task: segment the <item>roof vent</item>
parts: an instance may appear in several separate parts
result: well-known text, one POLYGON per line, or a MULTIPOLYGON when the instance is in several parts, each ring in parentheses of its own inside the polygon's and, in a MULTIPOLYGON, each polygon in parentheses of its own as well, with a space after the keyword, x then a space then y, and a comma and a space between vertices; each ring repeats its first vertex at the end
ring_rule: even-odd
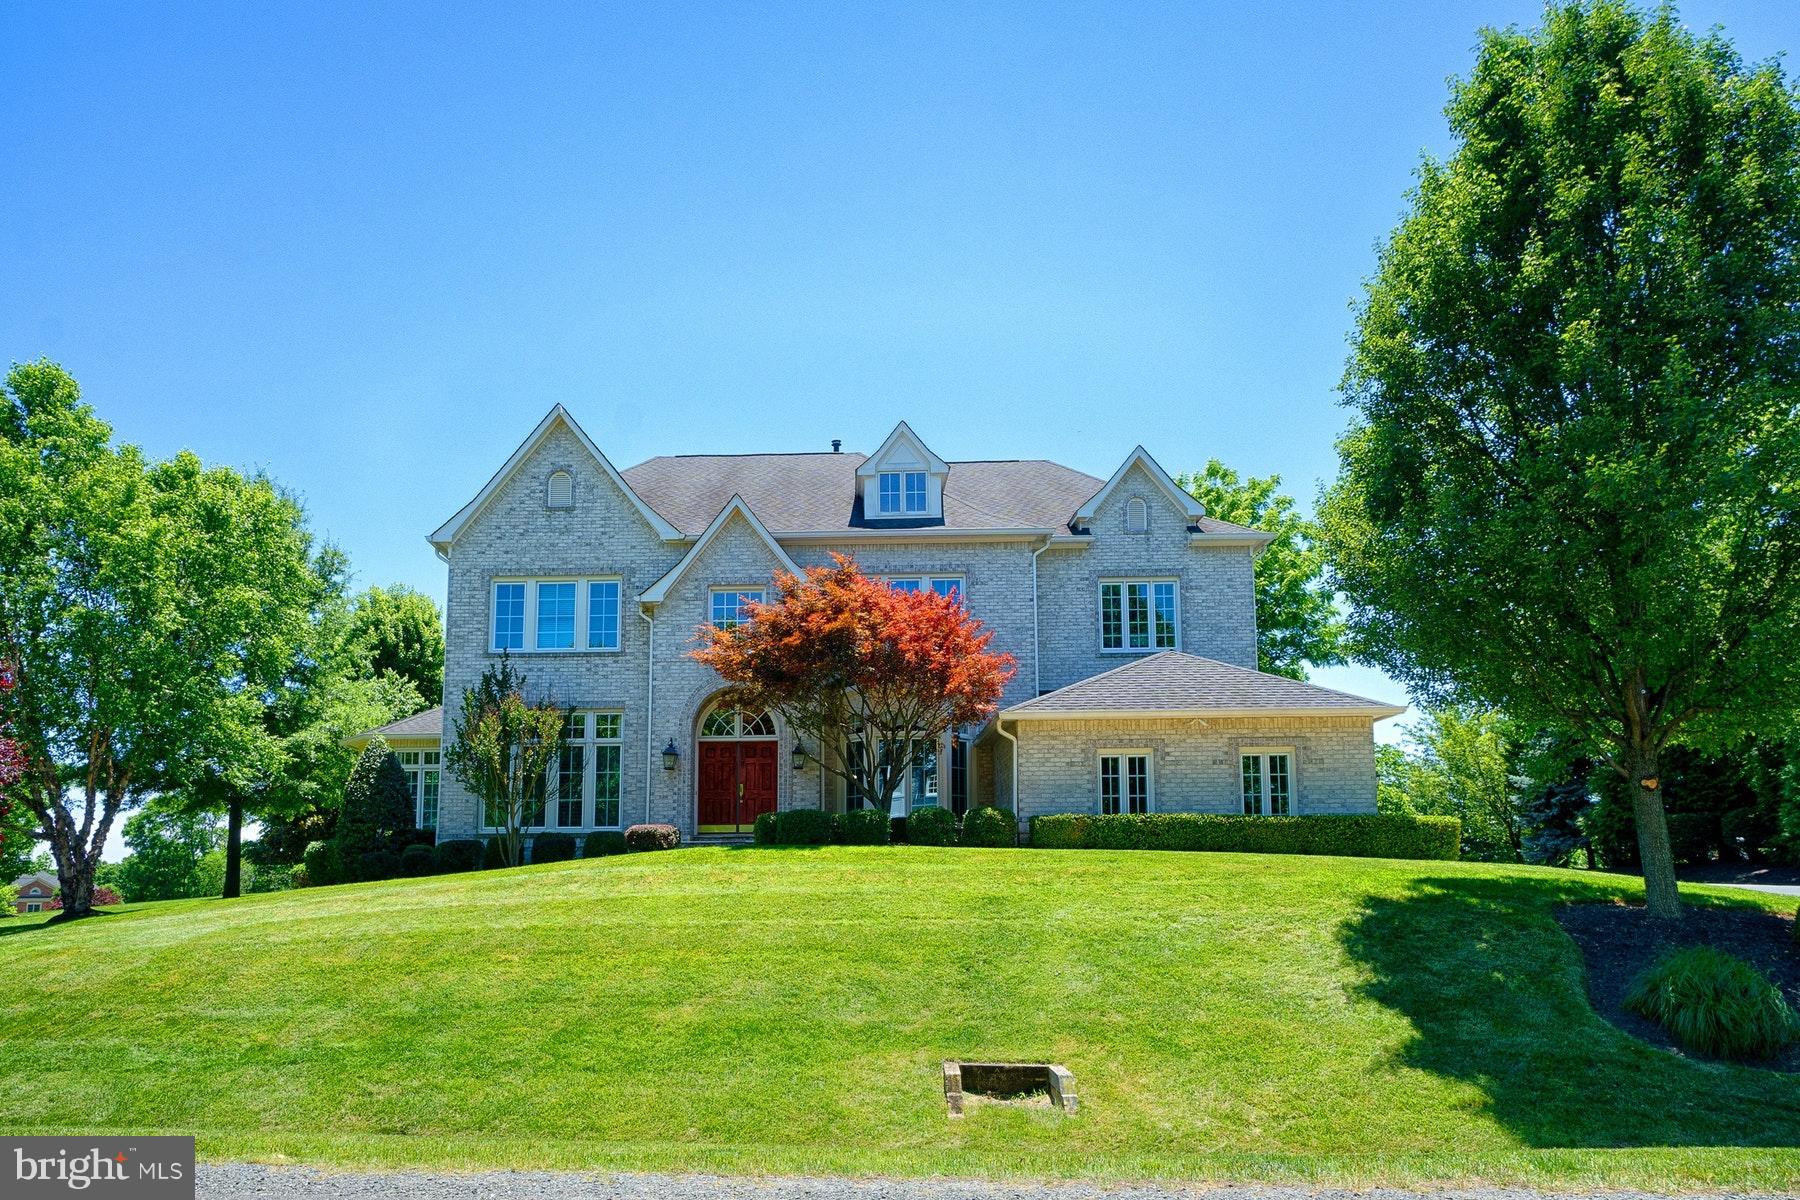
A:
POLYGON ((552 509, 565 509, 573 507, 573 483, 571 474, 564 470, 555 470, 549 476, 547 482, 546 506, 552 509))
POLYGON ((831 444, 833 454, 834 453, 841 453, 841 439, 832 439, 831 444))

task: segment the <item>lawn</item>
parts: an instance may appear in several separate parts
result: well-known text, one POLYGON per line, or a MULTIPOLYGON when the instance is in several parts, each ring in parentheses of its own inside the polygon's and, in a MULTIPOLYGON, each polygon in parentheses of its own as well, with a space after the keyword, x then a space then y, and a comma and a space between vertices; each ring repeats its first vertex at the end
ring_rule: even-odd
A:
MULTIPOLYGON (((1788 1189, 1800 1175, 1800 1082, 1791 1076, 1684 1060, 1629 1039, 1590 1011, 1576 951, 1551 918, 1557 902, 1635 895, 1630 882, 1579 873, 1455 864, 1190 854, 829 848, 812 850, 695 850, 247 898, 146 905, 70 926, 0 921, 0 1125, 15 1133, 94 1131, 196 1133, 203 1155, 348 1165, 525 1166, 732 1171, 1421 1182, 1430 1180, 1788 1189), (1076 1074, 1081 1113, 987 1107, 947 1121, 938 1066, 945 1057, 1061 1061, 1076 1074)), ((1753 894, 1698 890, 1715 902, 1763 903, 1753 894)))

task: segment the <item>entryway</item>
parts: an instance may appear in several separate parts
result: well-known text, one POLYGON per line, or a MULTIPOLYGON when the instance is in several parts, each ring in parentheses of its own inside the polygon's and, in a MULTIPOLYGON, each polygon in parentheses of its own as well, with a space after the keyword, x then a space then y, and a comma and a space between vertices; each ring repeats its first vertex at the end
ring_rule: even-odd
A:
POLYGON ((756 816, 776 810, 778 751, 774 722, 768 714, 747 714, 724 708, 711 710, 703 720, 697 739, 697 796, 696 831, 701 834, 735 834, 752 832, 756 816))

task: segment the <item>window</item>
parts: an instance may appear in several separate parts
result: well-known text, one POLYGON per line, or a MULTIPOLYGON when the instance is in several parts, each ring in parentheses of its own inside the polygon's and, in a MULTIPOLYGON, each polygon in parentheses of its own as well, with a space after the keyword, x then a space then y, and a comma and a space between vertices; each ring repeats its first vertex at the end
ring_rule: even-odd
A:
POLYGON ((528 579, 495 581, 493 593, 494 628, 491 647, 492 651, 549 652, 577 650, 618 651, 621 643, 621 583, 616 579, 565 579, 528 579))
POLYGON ((553 509, 565 509, 573 507, 573 481, 570 472, 559 470, 551 473, 547 479, 546 506, 553 509))
POLYGON ((708 713, 702 724, 700 734, 702 738, 740 739, 749 738, 773 738, 775 734, 773 721, 769 714, 748 714, 728 708, 717 708, 708 713))
POLYGON ((749 620, 749 605, 763 603, 765 595, 764 589, 714 589, 711 594, 711 623, 719 629, 730 629, 749 620))
POLYGON ((904 508, 907 513, 924 513, 927 508, 926 472, 907 472, 904 476, 904 508))
POLYGON ((888 578, 889 585, 898 590, 908 592, 915 592, 927 587, 938 594, 960 600, 964 589, 964 582, 961 576, 898 576, 888 578))
POLYGON ((901 477, 899 473, 881 473, 878 478, 878 511, 882 514, 898 514, 901 510, 901 477))
POLYGON ((524 601, 525 587, 524 583, 496 583, 495 588, 493 650, 520 650, 524 648, 525 605, 524 601))
MULTIPOLYGON (((563 733, 563 745, 545 780, 541 778, 526 808, 524 826, 566 829, 617 828, 621 823, 622 768, 622 716, 619 712, 583 711, 568 714, 563 733)), ((486 822, 489 828, 504 828, 504 812, 490 807, 486 822)))
POLYGON ((959 818, 964 815, 968 806, 969 792, 969 777, 968 766, 969 742, 961 736, 953 733, 951 742, 950 779, 951 808, 959 818))
POLYGON ((436 750, 400 750, 396 753, 408 782, 409 792, 414 800, 416 825, 423 829, 434 829, 437 823, 441 777, 441 753, 436 750))
POLYGON ((25 910, 27 914, 37 913, 41 912, 41 904, 38 902, 28 902, 25 910))
POLYGON ((1150 757, 1149 752, 1107 751, 1099 755, 1099 810, 1103 815, 1134 814, 1147 813, 1150 809, 1152 791, 1150 757))
MULTIPOLYGON (((881 745, 875 765, 875 779, 878 785, 886 779, 890 770, 897 771, 900 777, 891 799, 890 816, 900 818, 913 809, 940 805, 939 748, 937 741, 916 738, 899 741, 889 741, 881 745)), ((870 806, 871 802, 853 780, 846 782, 846 809, 852 811, 870 806)), ((858 732, 845 740, 844 753, 847 763, 864 753, 864 739, 858 732)))
POLYGON ((1248 815, 1290 816, 1292 809, 1291 752, 1286 750, 1259 750, 1245 750, 1241 755, 1241 772, 1244 813, 1248 815))
POLYGON ((572 582, 537 583, 536 648, 540 650, 573 649, 575 644, 575 612, 577 585, 572 582))
POLYGON ((588 645, 590 649, 615 650, 620 649, 620 584, 616 581, 593 581, 588 584, 588 645))
POLYGON ((1176 648, 1178 642, 1177 585, 1174 581, 1121 580, 1101 582, 1100 588, 1101 649, 1109 651, 1163 650, 1176 648))
POLYGON ((1134 497, 1127 502, 1126 509, 1126 533, 1141 534, 1148 532, 1148 512, 1147 503, 1142 498, 1134 497))

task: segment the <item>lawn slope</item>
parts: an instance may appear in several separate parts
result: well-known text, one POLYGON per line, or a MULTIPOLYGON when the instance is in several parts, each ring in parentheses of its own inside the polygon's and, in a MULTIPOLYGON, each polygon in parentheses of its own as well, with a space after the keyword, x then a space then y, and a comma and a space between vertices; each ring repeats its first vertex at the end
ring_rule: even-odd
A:
MULTIPOLYGON (((1794 1077, 1684 1060, 1629 1039, 1590 1011, 1575 950, 1551 918, 1557 902, 1634 896, 1631 883, 1574 873, 1450 864, 1191 854, 834 848, 810 850, 693 850, 241 899, 149 905, 64 927, 0 921, 0 1125, 16 1133, 91 1131, 197 1133, 203 1155, 371 1165, 520 1166, 1111 1177, 1261 1178, 1407 1182, 1450 1179, 1783 1189, 1800 1177, 1800 1090, 1794 1077), (1077 1117, 988 1107, 955 1124, 945 1119, 938 1066, 944 1057, 1055 1060, 1074 1070, 1084 1106, 1077 1117)), ((1714 902, 1762 903, 1719 890, 1714 902)))

